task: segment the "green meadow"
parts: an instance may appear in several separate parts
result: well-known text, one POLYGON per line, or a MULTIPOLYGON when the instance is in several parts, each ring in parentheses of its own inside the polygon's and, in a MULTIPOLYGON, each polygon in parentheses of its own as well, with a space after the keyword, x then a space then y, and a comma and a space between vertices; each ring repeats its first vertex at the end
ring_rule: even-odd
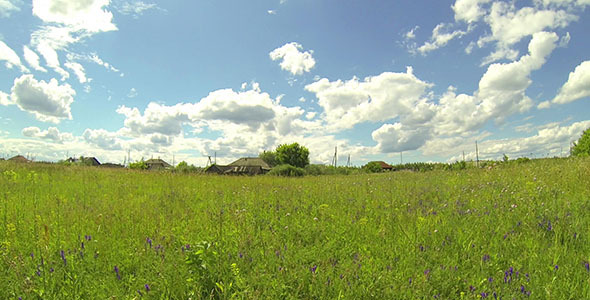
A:
POLYGON ((0 299, 482 299, 590 299, 590 158, 586 158, 542 159, 521 163, 507 163, 488 168, 447 171, 411 172, 407 171, 343 176, 312 176, 288 178, 270 176, 236 177, 105 169, 86 167, 0 162, 0 299))

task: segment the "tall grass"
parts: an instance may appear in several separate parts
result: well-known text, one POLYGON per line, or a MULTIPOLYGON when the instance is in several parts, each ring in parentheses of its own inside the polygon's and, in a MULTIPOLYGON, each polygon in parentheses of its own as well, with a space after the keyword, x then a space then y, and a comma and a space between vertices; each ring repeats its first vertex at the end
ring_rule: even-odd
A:
POLYGON ((470 169, 457 171, 403 172, 342 176, 315 176, 302 178, 209 176, 1 162, 0 170, 0 299, 186 299, 190 298, 241 299, 494 299, 581 299, 590 297, 590 178, 590 158, 534 160, 526 164, 509 164, 490 169, 470 169))

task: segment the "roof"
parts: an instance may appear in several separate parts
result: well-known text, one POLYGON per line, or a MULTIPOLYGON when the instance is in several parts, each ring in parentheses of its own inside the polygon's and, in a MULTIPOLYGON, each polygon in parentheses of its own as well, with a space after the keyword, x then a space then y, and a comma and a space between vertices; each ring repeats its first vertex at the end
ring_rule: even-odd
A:
POLYGON ((266 169, 270 170, 271 168, 265 161, 260 158, 256 157, 244 157, 246 158, 241 158, 235 161, 228 165, 228 166, 235 167, 261 167, 262 169, 266 169))
POLYGON ((148 168, 159 168, 157 167, 168 168, 172 166, 163 160, 158 158, 159 159, 150 159, 144 162, 147 166, 148 164, 148 168))
POLYGON ((21 155, 18 155, 13 157, 7 160, 10 160, 8 161, 19 162, 29 162, 31 161, 21 155))
POLYGON ((390 165, 382 161, 376 161, 374 162, 379 163, 382 169, 391 169, 394 168, 390 165))

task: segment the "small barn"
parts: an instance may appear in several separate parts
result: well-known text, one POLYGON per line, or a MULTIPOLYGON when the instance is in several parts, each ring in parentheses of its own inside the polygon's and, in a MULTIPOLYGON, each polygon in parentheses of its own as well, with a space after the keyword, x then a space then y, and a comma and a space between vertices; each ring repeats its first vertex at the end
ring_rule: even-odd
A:
POLYGON ((244 157, 246 158, 241 158, 225 166, 219 165, 213 165, 207 168, 205 172, 211 174, 243 175, 258 175, 267 173, 271 168, 268 164, 261 159, 257 157, 244 157))
POLYGON ((27 163, 31 161, 21 155, 17 155, 7 160, 9 161, 21 163, 27 163))
POLYGON ((171 168, 172 166, 163 160, 159 158, 157 159, 150 159, 144 162, 146 163, 148 171, 149 170, 161 170, 171 168))
POLYGON ((393 166, 390 165, 382 161, 374 161, 380 165, 383 171, 389 171, 393 170, 393 166))

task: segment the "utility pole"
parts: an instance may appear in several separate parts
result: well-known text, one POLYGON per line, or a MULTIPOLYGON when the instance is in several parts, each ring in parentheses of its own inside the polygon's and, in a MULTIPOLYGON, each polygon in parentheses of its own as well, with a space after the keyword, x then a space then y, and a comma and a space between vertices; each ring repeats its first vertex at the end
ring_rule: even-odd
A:
POLYGON ((400 164, 403 164, 403 151, 401 151, 400 154, 400 164))
POLYGON ((351 158, 349 153, 346 166, 349 167, 351 166, 351 158))
POLYGON ((337 145, 335 148, 335 151, 333 159, 333 166, 336 167, 337 167, 337 145))
POLYGON ((478 147, 477 140, 475 141, 476 149, 476 165, 479 169, 479 160, 478 151, 478 147))
POLYGON ((463 161, 465 161, 465 152, 463 150, 463 161))

